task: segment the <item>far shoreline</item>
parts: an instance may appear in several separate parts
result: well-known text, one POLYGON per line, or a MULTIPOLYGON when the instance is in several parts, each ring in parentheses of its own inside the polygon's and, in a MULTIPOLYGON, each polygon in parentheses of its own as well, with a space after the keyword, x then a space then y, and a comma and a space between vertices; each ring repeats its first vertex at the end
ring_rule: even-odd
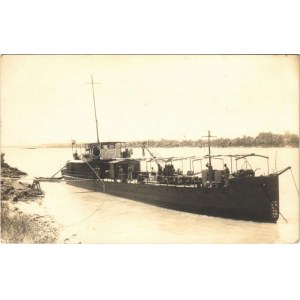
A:
MULTIPOLYGON (((211 140, 211 146, 217 148, 299 148, 299 135, 286 131, 284 134, 274 134, 270 132, 261 132, 255 137, 246 136, 233 138, 224 138, 216 137, 211 140)), ((191 147, 202 148, 207 147, 207 139, 185 139, 181 140, 160 138, 162 139, 151 139, 131 141, 122 141, 121 143, 126 145, 126 147, 133 148, 139 148, 146 144, 148 148, 174 148, 191 147)), ((78 145, 88 144, 88 142, 78 142, 71 140, 73 141, 60 143, 56 142, 33 145, 31 144, 2 146, 2 148, 17 148, 31 150, 47 148, 78 148, 78 145)))

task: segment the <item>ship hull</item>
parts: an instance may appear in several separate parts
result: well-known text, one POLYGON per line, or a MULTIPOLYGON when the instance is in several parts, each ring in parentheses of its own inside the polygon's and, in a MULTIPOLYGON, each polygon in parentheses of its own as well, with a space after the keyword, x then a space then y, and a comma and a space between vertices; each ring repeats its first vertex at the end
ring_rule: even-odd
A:
POLYGON ((141 183, 136 182, 132 183, 96 180, 82 178, 64 175, 65 180, 71 185, 99 192, 104 192, 113 195, 154 205, 193 213, 224 217, 236 219, 250 220, 262 222, 276 222, 279 216, 279 193, 278 176, 245 177, 232 179, 228 187, 210 188, 206 188, 194 186, 170 185, 163 184, 141 183))

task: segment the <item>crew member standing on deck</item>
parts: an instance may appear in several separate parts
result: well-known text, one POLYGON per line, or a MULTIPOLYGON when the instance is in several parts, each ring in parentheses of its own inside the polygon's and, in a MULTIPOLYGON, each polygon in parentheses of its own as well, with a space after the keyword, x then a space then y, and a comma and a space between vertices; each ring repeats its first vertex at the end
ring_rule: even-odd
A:
POLYGON ((206 165, 207 169, 208 167, 207 176, 207 181, 211 182, 210 183, 214 180, 214 176, 213 167, 211 165, 207 164, 206 165))
POLYGON ((229 185, 229 177, 230 173, 229 169, 225 163, 224 166, 224 177, 225 187, 228 187, 229 185))
POLYGON ((123 169, 121 165, 119 165, 118 170, 118 176, 121 181, 122 181, 124 180, 123 176, 124 177, 123 169))
POLYGON ((80 160, 79 155, 78 156, 77 149, 73 155, 74 159, 76 160, 80 160))
POLYGON ((135 167, 133 165, 129 165, 128 168, 128 179, 131 183, 132 179, 133 169, 135 167))

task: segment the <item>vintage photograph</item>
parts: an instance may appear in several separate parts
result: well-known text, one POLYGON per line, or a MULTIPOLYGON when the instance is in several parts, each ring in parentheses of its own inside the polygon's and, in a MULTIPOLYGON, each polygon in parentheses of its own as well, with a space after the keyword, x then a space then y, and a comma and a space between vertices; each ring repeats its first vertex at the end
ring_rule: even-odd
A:
POLYGON ((1 243, 8 244, 248 244, 283 244, 298 243, 299 236, 299 55, 2 55, 0 64, 1 74, 1 243))

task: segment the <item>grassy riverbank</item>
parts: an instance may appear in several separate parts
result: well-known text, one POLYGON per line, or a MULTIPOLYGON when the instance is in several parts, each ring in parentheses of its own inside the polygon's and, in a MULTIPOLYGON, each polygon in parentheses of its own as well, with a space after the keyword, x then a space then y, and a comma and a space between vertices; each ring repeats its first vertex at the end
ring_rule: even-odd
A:
POLYGON ((19 179, 27 173, 11 167, 3 161, 1 163, 1 243, 54 243, 57 239, 58 231, 54 221, 50 216, 43 214, 44 215, 25 213, 18 207, 21 202, 30 205, 38 205, 42 206, 42 202, 44 194, 40 189, 36 189, 32 185, 24 183, 19 179))
POLYGON ((13 204, 6 201, 1 201, 1 243, 54 243, 57 239, 57 229, 53 228, 51 217, 47 218, 43 216, 35 215, 24 213, 20 210, 13 204))

